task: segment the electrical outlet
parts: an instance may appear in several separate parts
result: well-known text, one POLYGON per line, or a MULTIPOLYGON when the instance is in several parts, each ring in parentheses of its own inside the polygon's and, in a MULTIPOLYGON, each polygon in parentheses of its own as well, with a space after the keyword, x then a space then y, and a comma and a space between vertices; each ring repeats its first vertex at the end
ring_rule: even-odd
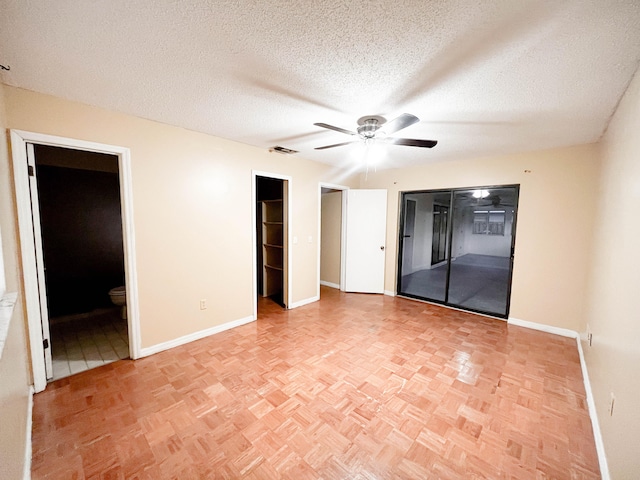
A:
POLYGON ((613 392, 611 392, 610 395, 610 399, 608 409, 609 415, 612 416, 614 411, 615 400, 616 400, 615 396, 613 392))
POLYGON ((206 299, 201 299, 200 302, 200 310, 205 310, 207 308, 206 299))

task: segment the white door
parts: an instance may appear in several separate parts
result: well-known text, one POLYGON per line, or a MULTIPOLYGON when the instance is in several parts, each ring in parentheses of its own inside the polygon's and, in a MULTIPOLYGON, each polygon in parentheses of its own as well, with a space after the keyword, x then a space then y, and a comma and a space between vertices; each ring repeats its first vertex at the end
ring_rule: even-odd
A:
POLYGON ((378 190, 352 189, 347 192, 345 267, 345 290, 349 292, 372 293, 384 293, 384 279, 387 201, 387 190, 378 190))
POLYGON ((49 321, 48 313, 44 263, 40 217, 37 184, 34 147, 33 144, 27 143, 27 156, 29 179, 29 188, 30 192, 34 239, 38 288, 39 292, 40 312, 44 354, 46 379, 51 379, 53 375, 49 321))

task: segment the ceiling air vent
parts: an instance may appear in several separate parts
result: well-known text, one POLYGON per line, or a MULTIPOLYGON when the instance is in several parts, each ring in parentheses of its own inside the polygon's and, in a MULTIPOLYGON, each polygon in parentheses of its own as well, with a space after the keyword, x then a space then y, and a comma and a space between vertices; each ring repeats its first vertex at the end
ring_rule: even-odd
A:
POLYGON ((284 147, 280 146, 274 146, 270 148, 269 149, 270 152, 277 152, 283 154, 294 154, 298 153, 298 151, 284 147))

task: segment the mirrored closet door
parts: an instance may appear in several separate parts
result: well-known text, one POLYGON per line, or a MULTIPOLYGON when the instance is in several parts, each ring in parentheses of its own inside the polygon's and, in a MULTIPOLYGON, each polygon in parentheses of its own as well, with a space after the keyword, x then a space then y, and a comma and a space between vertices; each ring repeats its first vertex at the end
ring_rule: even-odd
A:
POLYGON ((402 192, 402 209, 400 231, 398 294, 506 318, 508 314, 515 239, 515 228, 517 209, 518 185, 410 192, 402 192))

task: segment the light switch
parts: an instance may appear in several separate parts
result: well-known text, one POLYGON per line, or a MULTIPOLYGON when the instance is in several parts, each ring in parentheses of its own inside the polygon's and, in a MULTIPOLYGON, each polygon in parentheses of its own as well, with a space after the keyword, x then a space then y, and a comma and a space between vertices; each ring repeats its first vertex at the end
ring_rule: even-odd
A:
POLYGON ((312 243, 313 242, 313 238, 310 234, 310 236, 308 236, 308 243, 312 243))
POLYGON ((298 238, 299 237, 295 236, 293 238, 293 243, 296 244, 298 243, 298 238))

